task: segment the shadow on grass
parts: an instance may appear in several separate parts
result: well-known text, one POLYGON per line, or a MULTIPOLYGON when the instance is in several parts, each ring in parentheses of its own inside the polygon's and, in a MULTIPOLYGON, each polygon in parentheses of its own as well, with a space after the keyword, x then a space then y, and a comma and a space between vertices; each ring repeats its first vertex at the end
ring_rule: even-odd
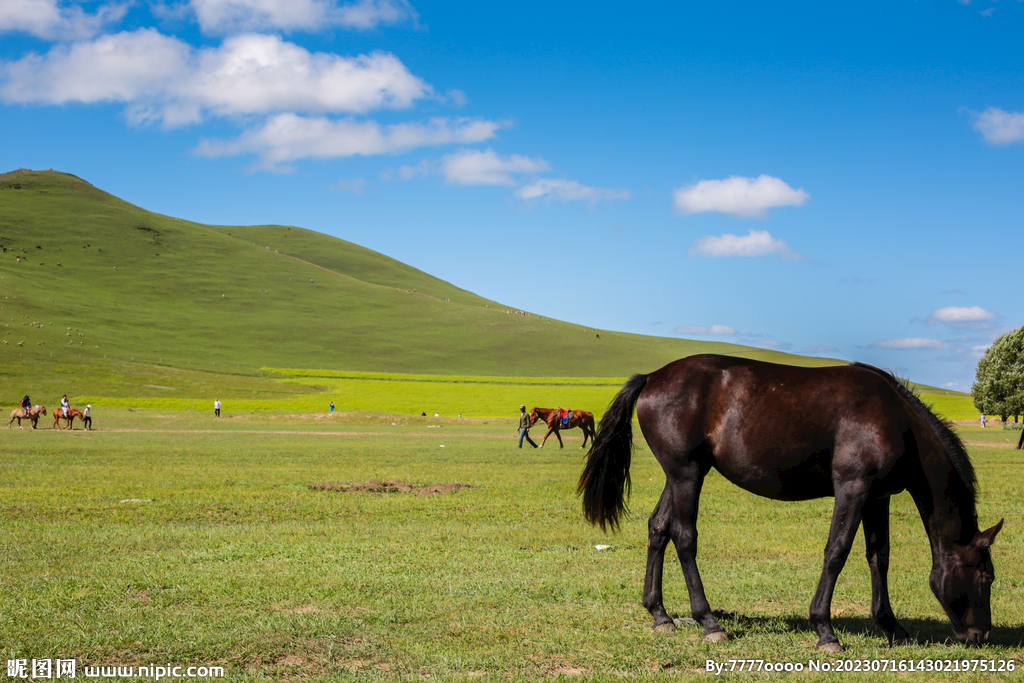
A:
MULTIPOLYGON (((740 639, 758 634, 805 633, 816 640, 817 634, 810 626, 806 616, 789 614, 776 617, 749 617, 742 614, 732 618, 726 617, 719 620, 732 638, 740 639)), ((911 635, 912 643, 920 646, 939 645, 959 646, 949 621, 929 618, 900 618, 900 623, 911 635)), ((832 624, 842 642, 845 635, 852 635, 878 638, 884 641, 885 637, 881 629, 876 626, 870 617, 833 617, 832 624)), ((1024 624, 1001 625, 996 623, 992 630, 991 646, 1020 647, 1024 642, 1024 624)))

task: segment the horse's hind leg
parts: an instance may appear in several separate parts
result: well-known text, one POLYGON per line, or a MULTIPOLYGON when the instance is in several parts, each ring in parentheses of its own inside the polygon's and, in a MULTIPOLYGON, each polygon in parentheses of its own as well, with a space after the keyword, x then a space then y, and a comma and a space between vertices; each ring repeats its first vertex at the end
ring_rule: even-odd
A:
POLYGON ((692 618, 703 626, 705 639, 709 642, 720 642, 728 639, 724 629, 713 616, 706 597, 696 561, 698 533, 696 527, 699 505, 699 497, 708 468, 692 461, 673 473, 680 478, 671 485, 675 515, 670 531, 681 565, 690 598, 692 618))
POLYGON ((876 623, 885 633, 890 644, 902 644, 910 640, 910 636, 897 621, 890 603, 887 578, 890 546, 889 537, 890 520, 889 515, 890 497, 866 503, 863 509, 863 524, 866 546, 866 556, 870 570, 872 586, 872 615, 876 623))
POLYGON ((666 487, 649 519, 649 535, 646 574, 642 604, 651 614, 654 620, 653 629, 658 632, 670 632, 675 630, 674 622, 665 609, 663 603, 663 571, 665 550, 669 540, 669 527, 672 521, 671 500, 668 487, 666 487))
POLYGON ((664 550, 670 538, 674 543, 688 589, 692 616, 704 629, 705 639, 711 642, 726 640, 725 630, 712 615, 696 562, 697 537, 696 522, 699 504, 699 496, 707 469, 692 461, 673 473, 680 478, 675 481, 669 481, 649 522, 649 540, 647 574, 645 580, 644 604, 654 617, 656 629, 670 621, 662 603, 662 577, 664 550))
POLYGON ((593 428, 589 423, 585 422, 581 422, 581 429, 584 435, 583 443, 580 449, 585 449, 587 444, 588 436, 593 446, 594 437, 594 433, 593 428))

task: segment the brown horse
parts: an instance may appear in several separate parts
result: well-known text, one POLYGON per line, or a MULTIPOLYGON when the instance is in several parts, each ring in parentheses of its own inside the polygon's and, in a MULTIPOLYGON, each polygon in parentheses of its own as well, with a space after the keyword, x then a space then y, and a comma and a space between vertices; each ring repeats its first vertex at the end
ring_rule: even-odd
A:
POLYGON ((66 415, 63 413, 65 412, 63 408, 57 408, 54 412, 54 428, 62 429, 59 425, 59 420, 64 419, 68 428, 73 430, 73 422, 76 417, 81 418, 83 417, 83 413, 77 409, 69 408, 66 415))
POLYGON ((820 368, 802 368, 714 355, 698 355, 672 363, 649 375, 633 375, 616 397, 602 420, 579 483, 585 517, 593 523, 616 528, 625 509, 625 489, 629 483, 634 408, 645 439, 666 474, 666 487, 650 518, 646 577, 642 604, 653 614, 655 630, 674 630, 674 623, 662 604, 662 572, 667 541, 674 543, 687 585, 693 618, 703 626, 706 641, 727 640, 707 601, 696 561, 698 502, 704 478, 713 467, 734 484, 761 496, 788 501, 835 497, 821 578, 810 606, 809 622, 819 636, 817 648, 834 652, 843 651, 831 623, 831 597, 859 527, 863 525, 872 587, 871 614, 891 643, 911 639, 892 612, 888 588, 890 496, 907 490, 916 504, 930 542, 933 563, 929 584, 961 642, 976 646, 990 641, 993 570, 990 548, 1003 523, 980 532, 976 510, 976 478, 961 439, 903 383, 882 370, 862 364, 820 368))
POLYGON ((564 448, 559 432, 565 429, 579 428, 583 431, 584 437, 582 448, 586 447, 588 436, 592 444, 595 436, 595 422, 592 412, 577 410, 573 412, 573 416, 569 419, 568 424, 563 424, 561 419, 558 415, 558 409, 553 409, 534 407, 530 414, 530 421, 531 427, 539 418, 547 424, 548 430, 539 447, 543 446, 549 436, 554 433, 560 444, 560 448, 564 448))
POLYGON ((22 408, 17 408, 12 410, 8 426, 10 428, 14 420, 18 419, 19 428, 23 428, 21 425, 21 419, 31 420, 32 428, 36 430, 38 421, 40 415, 48 415, 45 406, 39 405, 31 408, 30 414, 26 414, 26 411, 22 408))

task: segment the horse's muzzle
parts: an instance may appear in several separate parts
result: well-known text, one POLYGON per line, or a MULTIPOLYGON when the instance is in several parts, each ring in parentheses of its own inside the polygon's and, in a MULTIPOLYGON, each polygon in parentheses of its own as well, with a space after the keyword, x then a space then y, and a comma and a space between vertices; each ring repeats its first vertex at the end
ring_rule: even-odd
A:
POLYGON ((957 637, 960 642, 969 646, 979 647, 990 642, 991 631, 983 631, 979 629, 970 628, 964 633, 957 633, 957 637))

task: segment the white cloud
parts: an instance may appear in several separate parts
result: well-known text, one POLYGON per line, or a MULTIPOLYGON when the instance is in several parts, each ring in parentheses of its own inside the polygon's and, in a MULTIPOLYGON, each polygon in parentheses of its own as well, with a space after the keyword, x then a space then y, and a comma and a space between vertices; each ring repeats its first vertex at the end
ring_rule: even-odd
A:
POLYGON ((593 187, 583 185, 574 180, 542 178, 516 189, 515 194, 519 199, 528 200, 549 197, 556 198, 564 202, 573 201, 585 201, 592 204, 602 200, 624 200, 630 197, 630 190, 593 187))
POLYGON ((71 40, 87 38, 98 34, 106 25, 120 21, 126 13, 129 3, 110 3, 99 6, 93 14, 86 13, 79 5, 53 0, 1 0, 0 5, 0 31, 22 31, 46 40, 71 40))
POLYGON ((517 182, 513 175, 546 171, 550 166, 544 159, 513 155, 501 157, 491 149, 483 151, 466 149, 441 157, 441 170, 448 183, 462 185, 496 185, 513 186, 517 182))
POLYGON ((717 324, 709 326, 679 326, 673 329, 672 332, 680 334, 707 335, 736 335, 737 331, 730 326, 717 324))
POLYGON ((190 0, 190 5, 202 30, 207 33, 228 34, 249 31, 272 30, 320 30, 332 26, 366 30, 382 24, 393 24, 408 20, 416 21, 418 15, 406 0, 358 0, 352 3, 340 4, 335 0, 190 0))
POLYGON ((788 350, 792 347, 791 343, 781 341, 772 339, 761 339, 755 338, 753 339, 742 339, 741 342, 748 345, 772 349, 788 350))
POLYGON ((380 108, 404 108, 433 93, 430 86, 410 73, 396 56, 378 52, 351 58, 325 53, 313 53, 273 35, 244 35, 227 38, 220 47, 197 49, 149 28, 66 45, 57 45, 44 55, 32 54, 14 62, 0 63, 0 98, 9 103, 42 104, 121 102, 128 104, 128 117, 135 122, 160 122, 167 128, 199 122, 207 117, 296 111, 306 113, 361 113, 380 108))
MULTIPOLYGON (((514 196, 524 201, 552 198, 565 202, 574 201, 584 201, 592 205, 602 200, 629 199, 630 191, 586 186, 571 179, 536 178, 535 174, 550 170, 550 164, 544 159, 513 154, 504 157, 493 150, 461 149, 436 161, 425 159, 415 165, 403 165, 396 169, 385 169, 380 176, 386 180, 398 179, 405 180, 437 173, 441 174, 448 184, 468 186, 483 185, 515 186, 514 196), (525 174, 533 178, 528 181, 524 180, 525 174)), ((506 126, 508 122, 498 122, 495 127, 506 126)))
POLYGON ((780 179, 765 175, 754 178, 734 176, 721 180, 702 180, 692 185, 673 190, 674 206, 677 211, 688 214, 704 212, 719 212, 743 218, 766 217, 768 209, 783 206, 801 206, 811 197, 804 189, 795 190, 780 179))
POLYGON ((982 134, 987 143, 994 146, 1003 146, 1024 141, 1024 112, 1008 112, 995 107, 990 107, 983 112, 975 116, 973 127, 982 134))
POLYGON ((999 314, 986 310, 978 306, 962 307, 950 306, 934 310, 925 322, 930 325, 941 323, 956 327, 963 324, 983 322, 999 318, 999 314))
POLYGON ((414 166, 406 164, 399 167, 398 172, 399 177, 403 180, 409 180, 419 175, 428 175, 432 169, 432 165, 428 160, 424 159, 418 164, 414 166))
POLYGON ((492 137, 501 124, 477 119, 434 119, 426 123, 404 123, 385 126, 373 121, 333 120, 323 117, 305 117, 287 113, 270 117, 263 126, 245 132, 233 141, 203 140, 195 150, 196 154, 209 157, 232 156, 242 154, 257 154, 260 160, 257 169, 286 171, 290 168, 281 164, 304 158, 342 158, 355 155, 371 155, 401 152, 423 146, 478 142, 492 137))
POLYGON ((943 349, 950 348, 949 344, 933 339, 914 337, 916 338, 906 338, 894 339, 873 343, 868 346, 871 348, 904 350, 921 349, 943 349))
POLYGON ((350 191, 358 195, 364 194, 369 182, 365 178, 357 177, 351 179, 341 178, 331 188, 343 191, 350 191))
POLYGON ((803 255, 789 247, 784 241, 772 237, 768 231, 750 230, 747 236, 739 236, 729 233, 719 236, 708 235, 697 239, 691 246, 688 252, 688 256, 721 257, 752 257, 776 254, 784 260, 794 261, 807 259, 803 255))

